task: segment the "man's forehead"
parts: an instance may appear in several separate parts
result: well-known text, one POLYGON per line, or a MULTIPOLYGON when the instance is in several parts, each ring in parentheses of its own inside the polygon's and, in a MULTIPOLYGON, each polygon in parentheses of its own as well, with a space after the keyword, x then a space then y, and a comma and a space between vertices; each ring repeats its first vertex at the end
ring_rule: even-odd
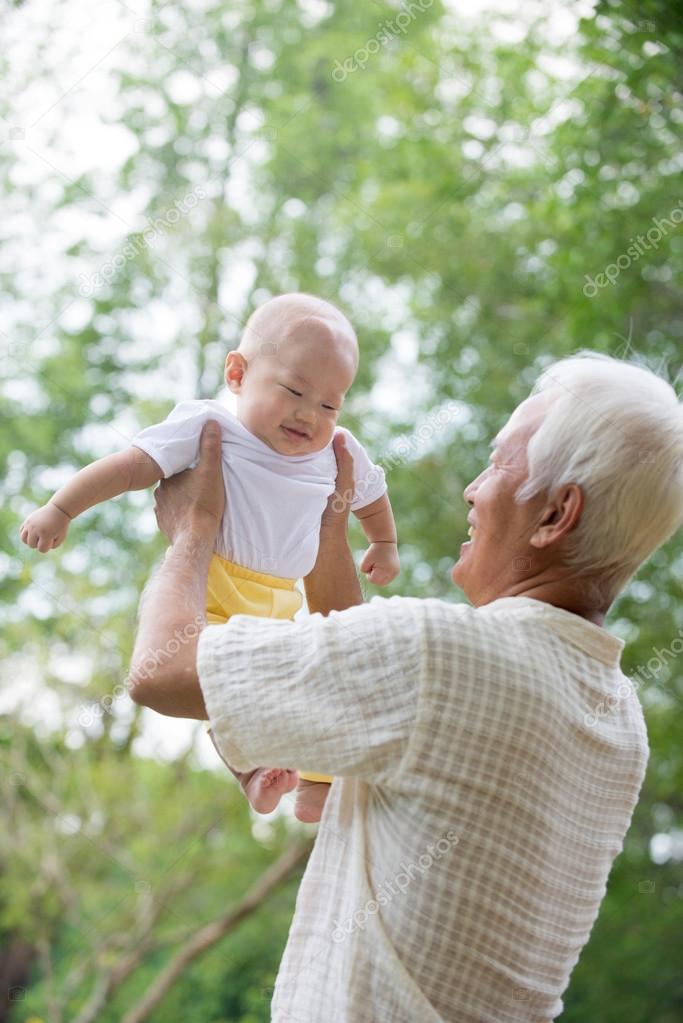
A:
POLYGON ((537 429, 545 414, 549 403, 549 396, 545 394, 538 394, 527 398, 517 406, 504 426, 498 433, 491 443, 493 449, 499 448, 514 444, 516 440, 524 438, 525 440, 537 429))

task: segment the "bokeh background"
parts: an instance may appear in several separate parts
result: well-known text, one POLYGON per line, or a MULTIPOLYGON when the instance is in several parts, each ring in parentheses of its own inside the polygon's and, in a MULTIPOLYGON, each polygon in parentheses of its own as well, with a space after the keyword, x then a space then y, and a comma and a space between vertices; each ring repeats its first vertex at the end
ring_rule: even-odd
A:
MULTIPOLYGON (((2 6, 0 145, 0 398, 2 622, 0 904, 0 1020, 10 1023, 186 1023, 260 1023, 269 1019, 269 1000, 313 829, 294 820, 290 801, 268 818, 254 818, 199 727, 136 708, 124 692, 138 596, 165 543, 156 533, 150 491, 127 495, 92 510, 74 524, 64 547, 44 557, 19 544, 18 524, 80 465, 124 446, 140 427, 159 420, 180 399, 221 396, 223 359, 255 304, 282 290, 309 290, 341 303, 358 329, 362 366, 343 418, 385 466, 399 529, 403 572, 387 592, 461 600, 448 575, 467 528, 461 490, 486 461, 489 441, 546 363, 583 347, 642 361, 680 387, 683 346, 683 150, 683 32, 679 4, 663 0, 499 0, 380 3, 368 0, 191 0, 176 2, 26 0, 2 6)), ((570 982, 562 1023, 675 1023, 683 1018, 683 548, 679 536, 657 553, 615 605, 608 626, 627 641, 623 667, 638 678, 653 751, 642 795, 593 933, 570 982)), ((354 526, 353 549, 361 555, 363 536, 354 526)))

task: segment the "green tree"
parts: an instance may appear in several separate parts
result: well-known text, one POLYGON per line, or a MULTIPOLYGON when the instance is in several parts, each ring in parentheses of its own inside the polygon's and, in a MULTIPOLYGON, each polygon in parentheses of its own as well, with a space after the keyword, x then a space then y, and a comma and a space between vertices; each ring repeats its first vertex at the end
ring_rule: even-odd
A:
MULTIPOLYGON (((466 529, 462 489, 486 460, 488 442, 545 364, 583 347, 640 359, 677 380, 680 367, 683 229, 678 227, 682 103, 680 17, 671 5, 599 2, 593 14, 559 34, 553 17, 480 15, 467 21, 450 5, 434 2, 398 28, 397 5, 250 0, 230 5, 208 1, 188 6, 152 3, 144 21, 121 5, 101 123, 109 123, 122 155, 111 170, 95 160, 72 172, 60 129, 84 123, 84 94, 99 73, 63 75, 78 55, 79 31, 61 28, 58 8, 28 24, 25 3, 9 14, 10 43, 0 57, 12 97, 0 111, 15 135, 0 153, 0 179, 10 215, 0 223, 4 264, 2 431, 3 682, 20 695, 7 718, 3 746, 17 846, 1 846, 0 928, 35 951, 34 975, 11 1020, 74 1018, 95 1008, 105 1023, 138 1010, 194 934, 229 907, 300 838, 284 820, 257 838, 233 786, 199 765, 191 737, 176 761, 158 763, 145 753, 150 720, 121 695, 140 590, 162 548, 145 492, 109 502, 74 523, 66 547, 44 558, 19 546, 17 525, 68 471, 127 442, 139 427, 159 419, 180 398, 216 395, 224 357, 253 307, 270 294, 298 287, 342 303, 359 331, 363 361, 344 420, 385 463, 399 530, 403 572, 388 592, 459 599, 448 573, 466 529), (23 128, 19 98, 52 81, 59 82, 23 128), (189 851, 176 871, 172 852, 187 841, 189 851), (628 248, 653 228, 651 247, 628 248), (35 59, 22 60, 24 36, 35 59)), ((673 1023, 683 1003, 676 937, 683 917, 681 859, 651 854, 682 832, 681 657, 658 658, 683 629, 681 540, 676 537, 654 556, 613 609, 609 626, 626 639, 625 671, 651 670, 641 692, 653 751, 644 790, 593 934, 571 980, 563 1020, 673 1023)), ((292 912, 297 866, 267 902, 179 973, 172 994, 148 1018, 171 1023, 189 1016, 246 1023, 268 1019, 268 997, 292 912)))

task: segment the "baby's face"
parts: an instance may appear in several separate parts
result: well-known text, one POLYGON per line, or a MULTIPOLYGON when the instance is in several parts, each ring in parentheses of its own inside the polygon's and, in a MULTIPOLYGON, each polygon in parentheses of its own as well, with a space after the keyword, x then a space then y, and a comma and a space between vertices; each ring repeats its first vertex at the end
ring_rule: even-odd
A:
POLYGON ((253 434, 277 452, 287 455, 301 455, 314 453, 326 447, 332 439, 343 400, 355 377, 355 363, 347 343, 320 344, 314 337, 274 345, 275 354, 260 354, 240 373, 240 360, 236 352, 229 353, 226 363, 226 383, 238 396, 238 419, 253 434))

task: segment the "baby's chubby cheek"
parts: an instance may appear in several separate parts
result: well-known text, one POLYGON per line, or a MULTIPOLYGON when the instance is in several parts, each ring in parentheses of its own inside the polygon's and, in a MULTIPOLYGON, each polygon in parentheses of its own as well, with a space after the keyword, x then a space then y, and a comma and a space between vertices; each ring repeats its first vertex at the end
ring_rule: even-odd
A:
POLYGON ((250 396, 250 400, 242 402, 237 408, 237 417, 243 425, 256 434, 271 433, 276 433, 279 429, 282 419, 279 409, 270 407, 266 402, 250 396))
POLYGON ((319 430, 316 438, 321 448, 327 446, 333 439, 337 426, 336 420, 334 422, 327 424, 323 428, 319 430))

